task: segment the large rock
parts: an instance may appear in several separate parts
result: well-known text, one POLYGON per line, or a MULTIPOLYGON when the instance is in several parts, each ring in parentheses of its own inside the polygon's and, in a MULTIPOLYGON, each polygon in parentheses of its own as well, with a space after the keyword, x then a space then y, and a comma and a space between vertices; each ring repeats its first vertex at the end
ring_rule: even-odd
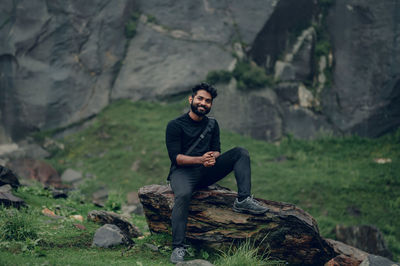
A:
POLYGON ((274 90, 270 88, 248 91, 243 91, 236 88, 236 84, 233 78, 229 84, 217 84, 219 95, 214 101, 211 115, 215 117, 222 128, 229 129, 241 134, 250 136, 257 139, 272 141, 276 141, 285 135, 290 134, 297 138, 308 139, 313 139, 325 132, 335 132, 335 130, 323 115, 314 112, 309 108, 313 106, 315 100, 311 93, 307 90, 303 84, 295 82, 285 82, 278 85, 274 90))
POLYGON ((339 255, 327 262, 324 266, 356 266, 360 265, 360 262, 357 260, 348 256, 343 255, 339 255))
POLYGON ((29 158, 42 159, 50 157, 50 153, 48 152, 40 146, 38 144, 26 141, 22 141, 17 144, 16 143, 6 144, 0 145, 0 160, 2 159, 7 162, 8 161, 14 159, 25 158, 25 157, 29 158))
POLYGON ((129 47, 126 62, 123 66, 117 79, 112 92, 112 99, 125 98, 130 98, 134 100, 145 99, 149 99, 169 95, 177 94, 188 91, 193 85, 203 80, 210 70, 227 69, 233 60, 232 56, 229 51, 225 51, 219 45, 203 41, 192 41, 190 36, 178 37, 174 37, 168 30, 162 30, 158 31, 147 24, 140 23, 138 29, 138 33, 132 40, 129 47))
POLYGON ((290 50, 294 43, 293 36, 294 36, 303 30, 309 27, 316 13, 317 7, 316 2, 312 0, 299 0, 295 1, 287 0, 280 0, 277 3, 273 13, 270 16, 263 27, 259 32, 251 48, 250 55, 259 65, 264 66, 271 72, 272 72, 276 62, 282 54, 288 50, 290 50))
POLYGON ((24 200, 12 194, 12 191, 7 191, 8 189, 3 186, 1 188, 2 191, 0 191, 0 206, 12 206, 18 208, 19 208, 26 205, 24 200))
POLYGON ((282 104, 281 107, 282 111, 282 115, 284 123, 282 131, 284 135, 290 134, 297 138, 306 139, 314 139, 317 137, 327 133, 335 132, 335 129, 329 123, 326 118, 322 115, 314 112, 308 108, 297 105, 292 105, 282 104))
POLYGON ((93 239, 92 246, 107 248, 115 246, 122 244, 131 244, 134 242, 127 237, 126 236, 121 229, 115 225, 111 224, 106 224, 96 230, 95 234, 93 239))
POLYGON ((171 0, 167 1, 151 0, 142 0, 140 3, 140 9, 145 14, 150 14, 156 18, 157 22, 167 28, 181 31, 187 33, 187 36, 191 36, 192 41, 202 41, 213 42, 226 45, 233 39, 241 40, 247 44, 251 44, 254 40, 257 34, 273 11, 275 7, 274 1, 255 0, 247 1, 236 0, 226 1, 213 1, 207 0, 201 1, 171 0))
POLYGON ((246 92, 240 90, 236 88, 236 83, 233 78, 229 84, 217 84, 219 96, 214 101, 211 115, 215 116, 219 124, 222 128, 226 128, 241 134, 247 135, 259 139, 263 139, 273 141, 280 139, 282 135, 283 128, 281 115, 282 111, 279 105, 278 99, 276 94, 273 90, 268 88, 246 92))
POLYGON ((346 244, 339 241, 330 239, 325 239, 326 243, 331 247, 338 256, 335 257, 334 260, 339 261, 343 260, 347 261, 356 265, 360 264, 363 261, 368 257, 368 253, 367 253, 352 246, 346 244))
MULTIPOLYGON (((225 248, 236 242, 237 243, 248 238, 254 239, 260 245, 260 249, 264 250, 268 247, 272 257, 279 258, 294 264, 309 264, 322 265, 339 254, 319 235, 317 224, 311 216, 302 210, 291 204, 258 199, 262 203, 269 207, 271 211, 262 216, 256 216, 232 212, 232 205, 238 193, 222 188, 214 187, 209 189, 195 192, 189 209, 189 217, 187 229, 187 237, 189 241, 212 248, 225 248)), ((140 188, 138 193, 144 208, 150 231, 154 233, 171 233, 170 217, 173 205, 173 193, 169 186, 151 185, 140 188)))
POLYGON ((65 170, 61 176, 61 180, 64 182, 73 184, 78 183, 81 181, 82 181, 83 177, 82 173, 73 169, 68 168, 68 169, 65 170))
POLYGON ((33 180, 40 182, 46 186, 50 186, 56 188, 65 188, 68 186, 63 185, 60 177, 57 171, 49 164, 43 161, 33 159, 29 158, 25 158, 19 159, 12 160, 6 165, 15 172, 18 176, 26 181, 33 180))
POLYGON ((313 53, 314 53, 316 34, 313 27, 309 27, 302 32, 298 37, 296 41, 291 48, 285 55, 281 60, 276 61, 275 66, 275 80, 286 81, 294 80, 307 81, 312 82, 315 72, 314 57, 313 53))
POLYGON ((400 33, 400 17, 398 13, 400 6, 398 1, 350 0, 336 0, 329 13, 327 24, 333 48, 334 63, 333 74, 333 83, 332 88, 325 90, 324 111, 341 131, 346 132, 356 133, 362 136, 378 136, 398 128, 400 124, 400 45, 398 37, 400 33))
POLYGON ((368 257, 359 265, 362 266, 400 266, 400 263, 396 263, 386 258, 374 255, 368 255, 368 257))
POLYGON ((18 179, 16 175, 9 169, 5 167, 0 165, 0 186, 7 185, 7 184, 15 188, 19 187, 20 184, 18 179))
POLYGON ((0 6, 1 27, 0 32, 0 114, 4 131, 15 140, 23 137, 31 131, 64 126, 87 118, 97 113, 109 103, 109 93, 114 81, 116 63, 123 59, 125 42, 124 27, 133 9, 133 0, 114 1, 110 0, 91 0, 83 2, 75 0, 61 1, 27 0, 20 1, 4 0, 0 6))
POLYGON ((392 255, 385 242, 383 235, 377 227, 368 225, 353 226, 349 226, 337 225, 335 228, 336 239, 340 241, 350 245, 356 247, 369 253, 386 257, 392 258, 392 255))
POLYGON ((129 238, 133 238, 137 237, 142 236, 142 234, 139 229, 139 228, 134 225, 125 218, 118 214, 113 212, 101 211, 94 210, 94 211, 89 212, 87 218, 92 221, 97 223, 104 224, 112 224, 118 226, 129 238))
MULTIPOLYGON (((275 140, 288 133, 301 138, 314 138, 322 130, 339 134, 356 133, 363 136, 378 136, 396 129, 400 126, 400 72, 399 17, 395 11, 399 8, 397 1, 349 0, 326 1, 304 0, 195 1, 125 0, 54 1, 34 0, 3 0, 0 9, 0 56, 0 143, 11 143, 34 131, 67 126, 66 132, 80 129, 80 123, 91 119, 112 100, 123 98, 138 99, 162 99, 188 92, 193 85, 203 80, 210 70, 233 70, 237 57, 250 58, 280 80, 296 81, 314 88, 315 102, 299 111, 292 105, 282 111, 282 99, 273 100, 270 95, 256 101, 258 94, 272 94, 268 92, 259 92, 246 96, 239 94, 242 108, 234 113, 242 116, 234 123, 225 123, 221 127, 266 140, 275 140), (141 14, 135 38, 128 40, 124 34, 125 26, 134 11, 141 14), (323 51, 324 55, 316 59, 316 49, 322 39, 331 43, 333 51, 323 51), (331 2, 335 4, 326 11, 322 6, 331 2), (245 48, 234 54, 238 46, 245 48), (262 118, 257 119, 260 109, 262 118), (243 110, 246 104, 249 110, 243 110)), ((234 102, 226 106, 234 107, 234 102)))

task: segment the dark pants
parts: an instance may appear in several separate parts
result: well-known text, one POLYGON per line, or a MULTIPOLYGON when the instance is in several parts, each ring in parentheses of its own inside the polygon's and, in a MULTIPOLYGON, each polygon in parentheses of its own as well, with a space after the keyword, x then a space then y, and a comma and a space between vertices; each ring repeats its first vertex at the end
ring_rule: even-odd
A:
POLYGON ((171 183, 171 187, 174 193, 174 205, 172 213, 172 220, 173 248, 179 247, 183 246, 186 233, 186 229, 188 217, 188 210, 193 191, 197 189, 203 188, 213 184, 228 175, 233 169, 238 189, 238 198, 246 197, 250 195, 251 185, 251 177, 250 160, 248 151, 240 147, 236 147, 220 155, 216 160, 216 164, 212 167, 197 166, 195 167, 177 168, 172 172, 170 177, 171 183))

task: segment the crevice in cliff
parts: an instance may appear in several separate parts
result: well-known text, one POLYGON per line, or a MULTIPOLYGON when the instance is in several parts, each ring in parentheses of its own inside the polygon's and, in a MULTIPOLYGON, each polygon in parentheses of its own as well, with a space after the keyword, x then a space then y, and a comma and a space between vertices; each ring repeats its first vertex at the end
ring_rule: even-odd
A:
POLYGON ((272 73, 276 62, 282 53, 286 50, 292 39, 298 35, 301 31, 310 25, 315 15, 316 7, 314 1, 308 0, 299 0, 295 1, 281 0, 278 3, 274 11, 271 16, 257 36, 254 42, 249 54, 258 65, 265 67, 268 72, 272 73))
POLYGON ((130 1, 126 7, 124 15, 123 15, 126 19, 124 27, 125 37, 126 37, 122 55, 121 56, 120 60, 117 61, 112 68, 112 73, 113 73, 108 94, 108 102, 111 103, 112 101, 112 95, 114 87, 119 75, 123 65, 127 57, 131 41, 134 37, 136 33, 136 30, 138 19, 141 13, 140 12, 139 5, 134 1, 130 1))
POLYGON ((53 18, 51 16, 44 24, 40 32, 36 37, 34 42, 26 51, 26 53, 30 53, 33 50, 41 43, 47 39, 48 35, 45 34, 49 31, 48 30, 49 26, 52 21, 53 18))

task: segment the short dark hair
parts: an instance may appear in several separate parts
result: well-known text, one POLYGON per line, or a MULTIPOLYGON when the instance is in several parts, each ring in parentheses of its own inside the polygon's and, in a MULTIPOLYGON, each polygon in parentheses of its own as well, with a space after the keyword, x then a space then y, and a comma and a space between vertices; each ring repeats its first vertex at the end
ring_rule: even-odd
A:
POLYGON ((202 90, 204 90, 211 94, 212 98, 212 99, 216 98, 218 94, 217 95, 217 90, 212 86, 207 83, 204 83, 204 82, 197 85, 192 88, 192 97, 194 97, 197 93, 197 91, 202 90))

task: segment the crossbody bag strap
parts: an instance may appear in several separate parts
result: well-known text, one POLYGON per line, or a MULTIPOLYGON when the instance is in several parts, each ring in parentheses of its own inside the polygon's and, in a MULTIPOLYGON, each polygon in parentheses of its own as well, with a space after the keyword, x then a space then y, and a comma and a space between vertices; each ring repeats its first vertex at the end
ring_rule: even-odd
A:
MULTIPOLYGON (((215 123, 215 119, 211 117, 209 117, 208 123, 205 129, 200 135, 199 137, 190 147, 184 154, 185 155, 189 155, 193 150, 199 143, 207 134, 207 133, 212 131, 214 127, 215 123)), ((171 166, 169 174, 167 178, 167 183, 169 183, 170 177, 171 172, 175 169, 176 169, 176 165, 171 164, 171 166)))
POLYGON ((215 123, 215 119, 211 117, 209 117, 207 126, 206 126, 205 130, 201 133, 199 137, 191 146, 184 154, 188 156, 199 143, 207 134, 207 133, 212 131, 214 127, 215 123))

